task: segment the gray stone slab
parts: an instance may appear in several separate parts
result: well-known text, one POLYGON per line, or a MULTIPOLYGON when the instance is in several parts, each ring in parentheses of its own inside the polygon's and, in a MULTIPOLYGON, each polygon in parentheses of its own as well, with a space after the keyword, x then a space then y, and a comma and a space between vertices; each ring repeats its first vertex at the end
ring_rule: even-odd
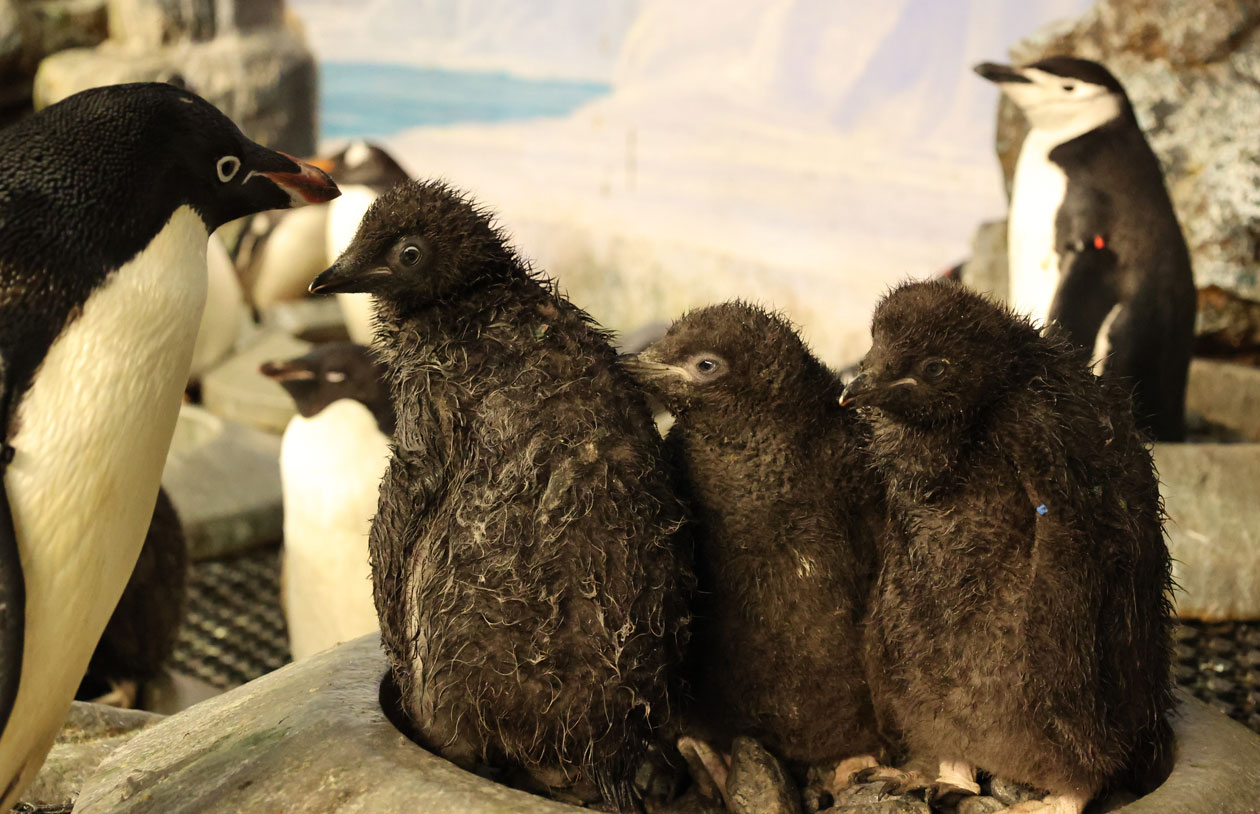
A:
POLYGON ((205 375, 202 384, 202 397, 205 408, 220 417, 269 432, 282 433, 296 410, 292 399, 282 386, 259 373, 259 366, 266 361, 294 358, 310 350, 311 344, 295 338, 280 330, 266 330, 256 335, 249 344, 228 360, 205 375))
POLYGON ((264 309, 262 313, 262 326, 314 343, 333 341, 345 341, 349 339, 342 311, 335 299, 327 297, 314 297, 305 299, 277 302, 264 309))
MULTIPOLYGON (((376 635, 369 635, 289 666, 153 725, 113 753, 83 787, 75 814, 187 814, 210 811, 247 812, 281 810, 289 814, 465 814, 559 814, 583 810, 512 790, 463 771, 417 747, 398 732, 379 710, 378 685, 386 663, 376 635)), ((1260 795, 1260 737, 1185 693, 1178 693, 1180 708, 1174 720, 1177 758, 1172 774, 1160 788, 1141 799, 1113 810, 1131 814, 1254 814, 1260 795)))
POLYGON ((1233 444, 1196 443, 1192 444, 1156 444, 1154 454, 1169 520, 1166 526, 1170 552, 1174 560, 1174 577, 1181 589, 1176 595, 1177 610, 1180 616, 1210 620, 1260 618, 1260 444, 1245 443, 1233 444))
POLYGON ((189 556, 195 560, 216 557, 280 540, 283 532, 282 499, 279 463, 279 437, 220 418, 192 405, 183 405, 167 458, 162 481, 180 516, 189 549, 189 556))
POLYGON ((1235 431, 1248 440, 1260 442, 1260 369, 1236 363, 1207 359, 1193 359, 1190 367, 1186 401, 1187 410, 1198 413, 1209 420, 1235 431))
POLYGON ((141 711, 121 709, 104 705, 74 702, 67 718, 48 757, 31 787, 23 794, 21 802, 34 806, 54 806, 67 804, 73 800, 88 778, 111 753, 142 729, 162 720, 163 716, 141 711))
POLYGON ((583 810, 507 788, 470 774, 417 747, 398 732, 379 710, 378 684, 386 663, 374 634, 295 663, 163 721, 117 750, 82 789, 75 814, 191 814, 195 812, 284 812, 290 814, 559 814, 583 810))

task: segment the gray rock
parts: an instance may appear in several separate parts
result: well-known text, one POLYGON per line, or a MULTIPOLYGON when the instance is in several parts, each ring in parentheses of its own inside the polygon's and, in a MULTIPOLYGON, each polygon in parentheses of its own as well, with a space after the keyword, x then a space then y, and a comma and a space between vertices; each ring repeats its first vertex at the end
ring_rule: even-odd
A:
POLYGON ((1260 369, 1229 362, 1205 359, 1194 359, 1191 363, 1186 397, 1188 410, 1198 413, 1208 420, 1234 430, 1244 439, 1260 442, 1260 369))
POLYGON ((1009 294, 1007 244, 1007 220, 982 223, 973 238, 971 255, 963 265, 961 272, 961 280, 969 288, 1005 301, 1009 294))
POLYGON ((224 419, 191 405, 184 405, 181 409, 163 474, 163 483, 180 516, 191 558, 198 561, 281 540, 283 531, 282 500, 279 458, 280 438, 224 419))
POLYGON ((801 814, 799 795, 793 783, 778 760, 753 738, 741 736, 734 739, 732 745, 730 770, 727 778, 726 789, 730 810, 735 814, 801 814))
POLYGON ((1156 444, 1154 454, 1169 520, 1166 525, 1170 553, 1173 558, 1173 575, 1180 588, 1174 596, 1179 616, 1209 620, 1260 618, 1260 502, 1255 499, 1260 478, 1260 444, 1156 444))
POLYGON ((386 662, 374 634, 295 663, 163 721, 138 736, 113 754, 83 788, 75 810, 77 814, 188 814, 195 812, 284 812, 288 814, 466 814, 556 814, 585 811, 508 788, 463 771, 411 743, 395 729, 379 710, 378 687, 386 662))
POLYGON ((1005 810, 1007 805, 992 796, 974 796, 963 799, 958 805, 955 814, 992 814, 1005 810))
MULTIPOLYGON (((1068 54, 1103 61, 1126 86, 1139 120, 1165 169, 1166 179, 1189 246, 1198 285, 1216 284, 1254 298, 1260 294, 1260 279, 1253 259, 1260 254, 1260 142, 1245 135, 1260 130, 1260 5, 1253 1, 1184 4, 1176 0, 1102 0, 1072 24, 1045 29, 1011 49, 1014 61, 1025 63, 1053 54, 1068 54)), ((1008 185, 1026 128, 1022 115, 1004 100, 998 118, 997 147, 1008 185)))
POLYGON ((827 809, 820 814, 929 814, 929 805, 923 801, 909 794, 899 795, 884 794, 879 787, 883 784, 863 784, 849 787, 837 795, 832 808, 827 809))
POLYGON ((328 297, 320 297, 277 302, 262 311, 262 324, 265 328, 274 330, 314 344, 331 341, 348 341, 348 336, 342 311, 335 299, 328 297))
POLYGON ((1042 795, 1036 790, 1022 784, 994 776, 989 782, 989 796, 996 799, 999 803, 1010 806, 1030 800, 1039 799, 1042 795))
POLYGON ((24 793, 21 802, 31 806, 55 806, 71 803, 87 779, 110 754, 142 729, 162 720, 162 716, 140 711, 120 709, 103 705, 74 702, 67 718, 48 757, 31 787, 24 793))
POLYGON ((1217 286, 1208 286, 1198 291, 1195 332, 1197 353, 1204 356, 1237 358, 1244 355, 1255 357, 1260 354, 1260 302, 1240 297, 1217 286))
POLYGON ((165 81, 179 74, 190 89, 208 99, 234 120, 247 135, 263 144, 300 155, 309 155, 315 151, 317 74, 316 64, 299 30, 283 21, 283 5, 272 0, 258 0, 256 10, 249 0, 110 0, 111 38, 97 47, 66 50, 43 59, 34 78, 33 96, 37 110, 87 88, 120 82, 165 81))
POLYGON ((202 384, 202 396, 205 408, 220 417, 270 432, 281 433, 296 410, 292 399, 282 386, 259 373, 259 366, 265 361, 291 358, 305 353, 312 346, 279 330, 269 330, 257 335, 252 343, 204 376, 202 384))
MULTIPOLYGON (((255 812, 282 810, 289 814, 411 814, 421 811, 431 814, 560 814, 578 809, 516 791, 460 770, 407 741, 382 714, 378 700, 379 680, 387 666, 375 633, 288 666, 153 725, 113 753, 83 787, 75 814, 189 814, 207 811, 255 812)), ((1253 814, 1260 795, 1260 736, 1180 691, 1180 709, 1174 719, 1177 761, 1167 782, 1147 796, 1117 810, 1128 814, 1253 814)), ((837 814, 927 814, 920 801, 918 808, 830 809, 837 814)))

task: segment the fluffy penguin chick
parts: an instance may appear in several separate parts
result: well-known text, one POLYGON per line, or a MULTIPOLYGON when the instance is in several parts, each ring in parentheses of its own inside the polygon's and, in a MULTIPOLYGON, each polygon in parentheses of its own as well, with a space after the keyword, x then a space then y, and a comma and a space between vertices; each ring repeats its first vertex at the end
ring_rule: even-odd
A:
POLYGON ((367 538, 378 499, 380 480, 389 457, 389 439, 394 427, 394 415, 383 368, 366 347, 349 343, 328 343, 290 361, 264 363, 260 372, 281 383, 293 398, 299 412, 286 427, 280 453, 284 504, 284 553, 282 569, 282 596, 292 658, 297 660, 378 629, 372 595, 367 538))
POLYGON ((93 654, 77 698, 112 703, 121 706, 131 706, 139 702, 144 683, 156 677, 174 650, 183 619, 187 587, 188 554, 186 541, 178 514, 165 490, 160 488, 149 528, 132 574, 93 654))
POLYGON ((621 366, 606 334, 517 257, 482 209, 442 184, 413 182, 390 189, 371 206, 346 253, 312 283, 312 292, 370 292, 378 298, 376 350, 387 364, 397 420, 395 441, 370 539, 374 584, 384 643, 409 714, 429 746, 465 768, 486 760, 525 768, 538 782, 589 799, 600 794, 622 811, 636 807, 633 770, 671 706, 670 684, 683 644, 690 565, 678 538, 685 516, 663 468, 662 443, 639 389, 621 366))
POLYGON ((1134 424, 1129 398, 1121 389, 1092 375, 1087 354, 1054 328, 1043 338, 1029 321, 951 281, 907 284, 887 295, 873 316, 873 346, 843 400, 866 407, 872 428, 872 457, 887 480, 890 513, 904 522, 905 536, 886 543, 868 631, 876 704, 890 713, 912 752, 941 762, 939 789, 974 789, 974 768, 1046 790, 1047 800, 1017 807, 1019 811, 1079 812, 1105 784, 1130 779, 1140 784, 1158 770, 1168 747, 1170 698, 1170 561, 1163 537, 1161 500, 1150 454, 1134 424))
POLYGON ((869 473, 858 418, 838 404, 841 386, 783 318, 751 305, 733 302, 693 311, 674 323, 667 334, 628 363, 676 418, 667 439, 685 473, 696 524, 698 588, 688 673, 696 704, 687 721, 724 752, 737 735, 752 735, 781 757, 800 764, 831 763, 880 750, 863 666, 861 625, 874 568, 874 528, 883 518, 882 493, 869 473))

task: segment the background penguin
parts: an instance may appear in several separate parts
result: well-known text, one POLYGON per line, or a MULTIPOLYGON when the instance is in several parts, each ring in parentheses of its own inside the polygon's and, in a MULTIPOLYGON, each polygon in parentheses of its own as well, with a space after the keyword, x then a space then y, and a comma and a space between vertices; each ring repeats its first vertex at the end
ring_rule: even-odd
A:
POLYGON ((189 368, 206 291, 207 234, 223 222, 263 209, 331 199, 337 189, 322 172, 251 142, 220 111, 192 94, 164 84, 134 84, 88 89, 0 131, 0 412, 5 428, 4 500, 0 500, 0 717, 0 809, 7 810, 38 770, 63 719, 103 629, 129 578, 154 510, 162 470, 189 368))
POLYGON ((383 369, 366 347, 349 343, 328 343, 292 360, 264 363, 260 372, 283 385, 293 398, 300 414, 289 421, 282 440, 281 463, 284 503, 284 554, 282 568, 282 596, 292 657, 294 661, 378 629, 368 556, 368 535, 378 499, 381 478, 389 458, 395 416, 383 369))
POLYGON ((640 392, 617 358, 606 334, 519 259, 482 209, 442 184, 413 182, 395 187, 374 202, 347 251, 312 283, 312 292, 371 292, 377 297, 377 351, 386 363, 399 424, 370 539, 375 595, 385 645, 405 706, 428 746, 467 769, 484 760, 526 770, 538 783, 586 801, 602 796, 622 812, 637 807, 634 772, 672 706, 671 684, 684 642, 691 567, 678 537, 685 515, 670 486, 660 438, 640 392))
POLYGON ((1131 776, 1146 792, 1171 748, 1165 716, 1171 708, 1170 561, 1163 535, 1161 502, 1152 461, 1122 388, 1089 372, 1088 356, 1053 327, 1042 337, 1029 321, 949 280, 903 285, 888 295, 873 315, 873 346, 843 400, 869 408, 873 460, 887 482, 890 514, 903 523, 905 538, 888 537, 868 629, 873 693, 880 708, 890 712, 912 753, 940 761, 939 790, 975 792, 974 768, 1042 789, 1049 797, 1010 810, 1079 814, 1100 788, 1131 776))
MULTIPOLYGON (((329 266, 350 241, 366 208, 377 195, 396 184, 409 180, 410 176, 382 147, 357 139, 330 157, 312 159, 310 163, 328 173, 343 191, 343 195, 327 206, 306 208, 290 211, 261 213, 250 219, 237 246, 237 265, 255 306, 263 310, 276 302, 305 298, 310 279, 329 266)), ((353 318, 355 341, 366 344, 371 342, 370 307, 366 315, 353 318)), ((367 297, 354 298, 367 301, 367 297)))
POLYGON ((998 86, 1025 113, 1031 127, 1020 154, 1013 180, 1008 232, 1011 301, 1014 309, 1043 325, 1057 320, 1075 343, 1093 352, 1106 374, 1130 380, 1139 424, 1158 441, 1181 441, 1185 436, 1184 403, 1194 325, 1196 296, 1188 250, 1167 192, 1158 160, 1147 144, 1122 86, 1101 64, 1068 57, 1054 57, 1019 68, 984 62, 975 70, 998 86))
POLYGON ((864 672, 862 626, 875 566, 874 536, 884 517, 882 489, 869 474, 861 423, 838 403, 842 387, 782 317, 745 303, 733 302, 692 311, 673 324, 666 335, 626 363, 676 418, 667 438, 688 484, 688 501, 695 516, 697 590, 687 674, 695 701, 686 723, 719 750, 729 752, 735 736, 752 735, 778 756, 800 767, 835 764, 856 756, 841 774, 873 765, 881 747, 864 672))
POLYGON ((187 545, 178 515, 165 490, 160 489, 150 525, 134 569, 90 660, 87 673, 76 695, 76 699, 127 707, 143 705, 143 685, 158 675, 173 652, 184 617, 188 562, 187 545))

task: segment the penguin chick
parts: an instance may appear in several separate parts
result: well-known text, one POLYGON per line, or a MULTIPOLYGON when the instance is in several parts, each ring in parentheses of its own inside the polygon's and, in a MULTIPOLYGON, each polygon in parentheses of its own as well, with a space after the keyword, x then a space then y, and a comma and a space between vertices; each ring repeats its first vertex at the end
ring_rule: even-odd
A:
POLYGON ((389 458, 394 415, 383 368, 366 347, 349 343, 327 343, 296 359, 264 363, 260 372, 283 385, 295 401, 300 415, 290 420, 282 440, 280 458, 284 507, 284 551, 281 576, 282 598, 292 659, 297 660, 378 629, 368 557, 368 535, 378 498, 381 477, 389 458))
POLYGON ((149 528, 132 574, 91 658, 77 698, 129 707, 138 703, 145 683, 158 675, 174 650, 183 619, 187 589, 188 551, 180 519, 166 491, 160 488, 149 528))
POLYGON ((1123 380, 1132 388, 1138 425, 1159 441, 1181 441, 1185 434, 1185 394, 1194 333, 1196 295, 1189 253, 1165 184, 1160 162, 1145 139, 1123 86, 1103 65, 1087 60, 1058 56, 1017 68, 989 63, 976 66, 977 73, 998 85, 1026 116, 1031 127, 1021 149, 1012 184, 1008 242, 1012 306, 1041 323, 1059 322, 1074 343, 1092 352, 1102 374, 1123 380))
POLYGON ((539 783, 586 800, 600 795, 622 812, 638 806, 632 775, 674 702, 671 685, 685 640, 691 562, 683 544, 684 508, 670 486, 661 440, 640 391, 619 362, 606 333, 519 258, 484 210, 444 184, 413 182, 395 187, 374 201, 346 252, 310 285, 312 292, 367 292, 377 297, 375 350, 386 363, 397 418, 394 447, 370 537, 375 595, 386 649, 407 710, 428 746, 466 769, 487 760, 525 769, 539 783))
POLYGON ((225 222, 260 210, 328 201, 337 189, 323 172, 250 141, 221 111, 191 93, 160 83, 137 83, 84 90, 0 131, 0 416, 4 429, 0 460, 0 724, 0 811, 11 807, 41 768, 110 615, 127 583, 152 517, 164 463, 188 375, 206 292, 208 235, 225 222))
POLYGON ((676 418, 667 440, 685 476, 696 527, 697 594, 687 675, 696 701, 688 722, 724 752, 736 736, 751 735, 780 757, 798 764, 835 764, 846 758, 877 753, 880 748, 862 660, 862 622, 875 569, 873 533, 884 516, 881 491, 869 474, 860 421, 838 403, 841 385, 782 317, 739 301, 694 310, 673 324, 666 335, 627 363, 676 418))
POLYGON ((1168 753, 1170 694, 1170 561, 1163 535, 1163 512, 1151 455, 1135 425, 1125 391, 1092 375, 1086 354, 1054 328, 1042 337, 1028 320, 948 280, 902 285, 880 302, 872 323, 873 345, 843 401, 864 407, 872 427, 872 458, 887 482, 890 515, 901 520, 904 537, 888 537, 867 631, 876 704, 890 712, 911 752, 940 762, 938 788, 975 791, 974 768, 1045 790, 1048 798, 1012 810, 1078 813, 1107 783, 1148 780, 1168 753))

